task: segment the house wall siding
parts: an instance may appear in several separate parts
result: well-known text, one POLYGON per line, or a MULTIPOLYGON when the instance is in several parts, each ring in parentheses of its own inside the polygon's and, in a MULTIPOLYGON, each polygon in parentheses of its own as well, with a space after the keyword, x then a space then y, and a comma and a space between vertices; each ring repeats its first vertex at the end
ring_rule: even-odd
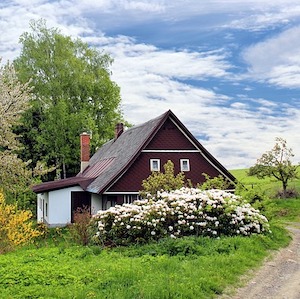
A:
POLYGON ((146 152, 142 152, 135 162, 121 178, 113 185, 109 188, 108 192, 136 192, 142 190, 142 181, 148 177, 151 173, 150 168, 150 159, 160 159, 161 171, 163 171, 163 165, 170 159, 174 164, 174 170, 175 174, 180 173, 180 159, 189 159, 190 165, 190 171, 185 172, 186 179, 190 179, 194 185, 206 181, 202 174, 205 173, 212 177, 219 175, 219 172, 204 158, 200 152, 184 152, 189 150, 193 151, 197 150, 193 143, 187 138, 169 118, 145 148, 146 152), (156 151, 166 151, 164 152, 154 152, 156 151))
POLYGON ((186 179, 190 179, 194 185, 197 183, 206 181, 202 174, 202 173, 206 173, 213 177, 219 175, 219 172, 210 164, 206 160, 200 153, 189 153, 185 152, 181 153, 168 152, 164 153, 148 153, 142 153, 136 161, 124 175, 107 191, 112 192, 136 192, 142 189, 142 185, 141 187, 142 180, 146 179, 151 173, 150 168, 150 159, 160 159, 162 168, 165 163, 170 159, 174 164, 174 171, 176 174, 180 172, 180 159, 189 159, 190 163, 190 171, 184 172, 186 179))
POLYGON ((178 128, 170 119, 167 119, 165 123, 164 124, 151 141, 146 147, 147 150, 154 149, 175 150, 179 149, 186 150, 193 150, 197 149, 195 147, 189 140, 178 128))

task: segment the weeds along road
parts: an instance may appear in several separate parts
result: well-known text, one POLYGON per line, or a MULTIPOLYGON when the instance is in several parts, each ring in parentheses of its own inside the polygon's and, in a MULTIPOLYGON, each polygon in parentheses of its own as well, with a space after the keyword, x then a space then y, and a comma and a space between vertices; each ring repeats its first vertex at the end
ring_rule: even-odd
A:
POLYGON ((261 268, 255 273, 245 287, 238 289, 235 294, 221 296, 220 299, 230 298, 235 299, 300 299, 300 223, 293 223, 288 228, 293 238, 289 246, 280 250, 272 255, 271 258, 268 258, 261 268))

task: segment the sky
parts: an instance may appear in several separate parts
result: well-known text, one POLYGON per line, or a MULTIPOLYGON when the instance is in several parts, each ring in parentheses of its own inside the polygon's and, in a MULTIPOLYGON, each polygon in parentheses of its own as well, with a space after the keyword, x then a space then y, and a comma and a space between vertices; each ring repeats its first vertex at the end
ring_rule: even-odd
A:
POLYGON ((229 169, 247 168, 254 165, 257 159, 265 152, 273 148, 276 137, 284 138, 293 150, 295 164, 300 160, 300 2, 296 0, 251 0, 69 0, 1 0, 0 5, 0 55, 3 63, 14 60, 20 53, 19 36, 26 31, 30 31, 29 22, 33 19, 45 19, 48 27, 59 28, 63 34, 82 39, 91 46, 107 53, 114 59, 111 69, 113 79, 121 89, 123 117, 134 126, 162 114, 170 109, 216 159, 229 169))

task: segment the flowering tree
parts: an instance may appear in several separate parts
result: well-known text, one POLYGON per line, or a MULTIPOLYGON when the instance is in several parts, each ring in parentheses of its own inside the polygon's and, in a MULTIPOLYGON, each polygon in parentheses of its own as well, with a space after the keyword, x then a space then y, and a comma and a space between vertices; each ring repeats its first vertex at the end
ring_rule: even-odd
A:
POLYGON ((269 232, 268 220, 240 197, 222 190, 204 190, 184 187, 178 190, 167 192, 158 193, 157 198, 150 198, 136 201, 132 204, 117 205, 105 211, 99 211, 94 218, 94 222, 96 229, 94 240, 104 245, 126 245, 134 243, 141 243, 166 237, 176 238, 189 235, 217 237, 223 235, 249 235, 256 233, 269 232))
MULTIPOLYGON (((47 168, 43 163, 37 162, 33 170, 29 169, 27 166, 30 161, 24 161, 20 159, 19 154, 22 150, 22 147, 19 141, 19 136, 14 131, 15 126, 20 124, 21 115, 29 108, 30 90, 28 84, 19 83, 14 66, 8 63, 4 66, 0 66, 0 186, 7 197, 13 197, 15 200, 19 194, 24 194, 24 192, 30 192, 29 188, 34 178, 36 178, 52 170, 51 168, 47 168)), ((23 206, 27 206, 26 202, 23 206)))
POLYGON ((250 168, 248 174, 257 176, 260 179, 267 177, 273 177, 282 183, 283 193, 286 194, 287 189, 289 181, 297 177, 297 169, 298 165, 293 165, 291 160, 294 155, 291 148, 287 148, 287 142, 282 138, 276 137, 276 143, 272 150, 266 152, 259 158, 254 166, 250 168))
POLYGON ((29 172, 26 168, 26 165, 16 154, 20 147, 16 134, 13 131, 13 127, 18 124, 22 113, 28 108, 29 98, 29 89, 27 84, 21 84, 18 80, 13 66, 9 64, 5 66, 0 67, 0 185, 5 191, 16 192, 20 186, 28 185, 29 172))

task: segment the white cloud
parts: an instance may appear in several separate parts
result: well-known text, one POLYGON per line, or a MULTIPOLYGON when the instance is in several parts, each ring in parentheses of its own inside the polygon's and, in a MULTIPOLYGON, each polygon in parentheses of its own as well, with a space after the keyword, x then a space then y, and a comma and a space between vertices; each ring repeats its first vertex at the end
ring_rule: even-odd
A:
POLYGON ((300 32, 300 27, 294 27, 262 42, 259 42, 245 50, 243 54, 244 61, 249 65, 249 75, 258 80, 263 80, 275 85, 282 87, 299 88, 300 86, 300 42, 299 38, 300 32))
POLYGON ((207 72, 218 77, 221 69, 224 75, 229 67, 222 55, 215 59, 214 55, 210 56, 186 52, 174 52, 161 50, 150 45, 141 44, 135 44, 133 39, 128 40, 119 37, 120 43, 113 47, 108 46, 108 50, 113 52, 115 60, 113 67, 113 78, 121 88, 123 100, 123 111, 127 119, 134 124, 139 124, 166 111, 170 108, 196 136, 206 136, 206 140, 202 141, 203 145, 210 151, 226 166, 230 168, 238 168, 251 166, 262 153, 272 147, 276 136, 293 137, 295 127, 290 131, 291 125, 287 125, 287 121, 293 124, 299 120, 299 116, 290 112, 288 105, 281 117, 273 116, 279 108, 277 104, 262 98, 253 99, 240 95, 240 102, 236 101, 229 106, 223 104, 232 99, 214 91, 194 86, 177 80, 186 77, 193 77, 198 70, 197 76, 205 76, 207 72), (206 67, 207 58, 210 62, 209 71, 206 67), (178 54, 181 59, 176 59, 178 54), (125 41, 126 45, 121 44, 125 41))
POLYGON ((117 14, 121 11, 129 11, 150 12, 159 12, 164 11, 165 7, 162 3, 162 1, 158 1, 138 0, 102 0, 97 1, 93 0, 76 0, 72 3, 80 8, 85 11, 91 11, 97 9, 102 9, 106 13, 110 13, 117 14))
POLYGON ((20 53, 20 46, 18 43, 21 34, 30 30, 29 25, 30 20, 37 20, 42 18, 47 21, 47 26, 58 28, 65 34, 75 37, 92 32, 91 28, 89 28, 87 20, 81 17, 80 12, 73 4, 73 1, 54 1, 54 2, 39 0, 34 1, 28 0, 19 0, 14 2, 14 4, 9 6, 0 7, 0 54, 4 61, 13 59, 20 53))
POLYGON ((107 47, 107 49, 115 59, 118 66, 118 72, 133 67, 135 72, 144 73, 153 73, 168 77, 173 77, 179 79, 187 79, 192 78, 195 80, 202 80, 207 79, 210 77, 226 77, 227 71, 230 67, 229 63, 224 59, 225 55, 222 53, 201 53, 181 51, 161 50, 156 48, 151 45, 139 44, 133 44, 132 42, 129 44, 117 45, 117 47, 107 47))

